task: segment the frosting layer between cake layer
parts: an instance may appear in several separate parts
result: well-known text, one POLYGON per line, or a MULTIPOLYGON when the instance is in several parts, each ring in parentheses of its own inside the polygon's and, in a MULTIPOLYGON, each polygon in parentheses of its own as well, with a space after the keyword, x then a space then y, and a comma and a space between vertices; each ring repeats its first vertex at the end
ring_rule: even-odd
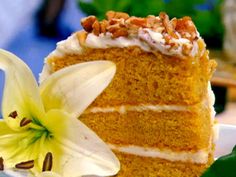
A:
POLYGON ((145 111, 155 111, 159 112, 164 111, 187 111, 190 106, 186 106, 172 105, 150 105, 143 104, 139 105, 124 105, 113 107, 93 107, 89 109, 88 109, 83 113, 103 113, 120 112, 118 113, 123 114, 127 113, 127 111, 136 111, 140 112, 145 111))
POLYGON ((165 159, 171 161, 178 161, 187 162, 204 164, 207 163, 210 150, 205 150, 207 149, 196 151, 198 152, 192 152, 188 151, 182 152, 176 152, 170 149, 163 149, 161 150, 157 148, 147 148, 139 146, 135 146, 131 145, 127 146, 120 146, 109 144, 110 148, 114 150, 125 153, 130 154, 136 155, 144 157, 148 157, 165 159))

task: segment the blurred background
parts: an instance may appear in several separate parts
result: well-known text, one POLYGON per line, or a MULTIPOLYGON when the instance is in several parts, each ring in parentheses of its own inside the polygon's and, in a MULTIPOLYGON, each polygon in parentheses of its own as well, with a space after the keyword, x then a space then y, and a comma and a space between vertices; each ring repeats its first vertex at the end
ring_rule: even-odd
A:
MULTIPOLYGON (((236 124, 236 46, 236 0, 141 0, 50 0, 36 0, 30 1, 20 0, 8 1, 10 0, 1 0, 0 5, 0 48, 8 50, 12 52, 24 60, 32 70, 36 78, 41 71, 43 66, 44 58, 55 48, 58 41, 65 39, 73 32, 81 29, 80 20, 83 16, 94 15, 101 19, 103 18, 107 10, 123 11, 132 15, 144 17, 151 14, 156 16, 162 11, 167 12, 171 18, 174 17, 190 16, 196 24, 199 32, 204 39, 211 53, 211 58, 217 59, 218 67, 212 81, 214 91, 217 97, 215 108, 218 113, 224 112, 218 115, 219 120, 224 119, 226 124, 228 121, 236 124)), ((4 79, 4 75, 0 72, 0 99, 2 94, 4 79)))

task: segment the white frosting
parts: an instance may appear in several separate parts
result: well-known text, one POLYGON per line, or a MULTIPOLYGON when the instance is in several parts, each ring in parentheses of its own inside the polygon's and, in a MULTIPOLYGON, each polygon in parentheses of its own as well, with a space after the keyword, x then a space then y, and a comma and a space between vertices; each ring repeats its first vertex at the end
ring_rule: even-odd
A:
POLYGON ((45 63, 46 63, 46 59, 52 57, 52 56, 56 56, 60 57, 66 54, 81 54, 83 50, 82 47, 81 47, 77 37, 75 33, 74 33, 65 40, 58 42, 57 45, 56 50, 55 50, 45 59, 45 63))
POLYGON ((196 41, 195 40, 192 44, 188 39, 182 38, 176 39, 172 38, 172 42, 176 44, 176 46, 171 48, 171 46, 170 45, 166 45, 165 40, 162 34, 158 32, 153 31, 147 28, 140 28, 138 33, 138 37, 134 36, 124 37, 112 38, 112 34, 108 32, 104 34, 103 33, 98 36, 94 35, 93 33, 89 33, 85 41, 85 46, 89 47, 90 48, 104 48, 117 47, 122 48, 132 46, 137 46, 144 50, 149 52, 157 50, 158 51, 166 55, 173 55, 181 57, 183 57, 182 51, 183 49, 182 45, 186 45, 190 47, 188 48, 192 48, 192 49, 190 53, 190 56, 194 56, 197 54, 198 50, 198 46, 196 41))
POLYGON ((189 47, 190 48, 192 48, 190 54, 190 56, 194 56, 197 54, 198 50, 198 46, 197 41, 193 41, 193 43, 189 42, 191 41, 185 38, 181 38, 177 39, 173 38, 169 41, 175 44, 176 45, 172 47, 169 45, 167 45, 165 40, 162 34, 151 30, 152 29, 145 28, 139 30, 139 35, 138 33, 139 38, 147 42, 152 48, 152 49, 157 50, 162 53, 166 55, 171 55, 183 57, 185 55, 181 54, 183 53, 183 45, 185 45, 189 47))
POLYGON ((207 98, 209 109, 210 107, 210 112, 212 120, 212 123, 214 123, 214 118, 216 113, 214 109, 215 97, 215 96, 211 88, 211 85, 209 81, 208 84, 208 98, 207 98))
MULTIPOLYGON (((39 83, 41 83, 49 76, 51 72, 50 73, 50 68, 51 68, 47 61, 47 59, 54 56, 61 57, 65 55, 66 54, 81 54, 83 51, 82 47, 81 47, 79 42, 75 33, 73 34, 65 40, 58 42, 57 45, 56 49, 51 53, 50 54, 47 58, 45 58, 43 69, 41 73, 39 75, 39 83)), ((52 64, 53 66, 53 63, 52 64)))
POLYGON ((98 36, 94 35, 93 33, 89 33, 87 36, 85 43, 85 46, 92 48, 103 48, 118 47, 122 48, 132 46, 138 46, 144 50, 146 51, 150 51, 151 50, 149 45, 148 45, 137 38, 128 37, 130 38, 124 37, 119 37, 115 39, 113 39, 111 33, 109 33, 103 34, 103 33, 98 36))
POLYGON ((217 122, 216 124, 214 117, 215 119, 215 115, 216 113, 214 109, 215 97, 215 96, 212 90, 210 82, 208 82, 208 94, 207 99, 208 103, 207 103, 210 110, 211 119, 212 129, 212 135, 211 139, 212 143, 216 143, 217 139, 218 141, 219 135, 219 126, 217 122))
POLYGON ((78 40, 76 34, 74 34, 72 35, 65 40, 58 43, 57 44, 57 50, 62 53, 67 53, 80 54, 82 51, 82 49, 78 40))
POLYGON ((177 161, 188 162, 204 164, 208 162, 208 160, 209 150, 200 150, 196 152, 192 152, 186 151, 176 152, 170 149, 169 149, 149 148, 145 147, 131 145, 125 146, 119 146, 111 144, 108 144, 111 149, 121 152, 135 155, 145 157, 159 158, 171 161, 177 161))
POLYGON ((137 105, 133 106, 129 105, 116 106, 112 107, 94 107, 86 111, 86 113, 90 112, 93 113, 97 113, 101 112, 104 113, 117 112, 121 114, 125 114, 128 111, 136 111, 140 112, 145 111, 153 111, 157 112, 166 111, 186 111, 188 110, 188 106, 169 105, 158 105, 144 104, 140 104, 142 105, 137 105))
MULTIPOLYGON (((145 29, 145 31, 147 31, 152 39, 157 42, 163 44, 165 44, 165 39, 164 39, 162 34, 160 33, 155 32, 149 29, 145 29)), ((142 32, 142 30, 138 31, 141 32, 142 32)))

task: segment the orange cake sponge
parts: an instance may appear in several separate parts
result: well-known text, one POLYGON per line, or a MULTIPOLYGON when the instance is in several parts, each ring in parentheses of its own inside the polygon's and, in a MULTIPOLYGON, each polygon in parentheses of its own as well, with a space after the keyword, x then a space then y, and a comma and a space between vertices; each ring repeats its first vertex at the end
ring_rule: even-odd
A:
POLYGON ((66 40, 58 43, 57 48, 46 58, 45 63, 40 79, 42 81, 52 73, 67 66, 83 62, 97 60, 111 60, 117 65, 117 72, 112 82, 106 89, 89 107, 80 118, 84 123, 98 134, 111 148, 117 155, 121 162, 121 170, 117 176, 122 177, 130 176, 141 177, 199 177, 206 168, 212 163, 215 137, 214 114, 214 97, 209 82, 216 65, 215 61, 209 59, 205 44, 192 21, 189 17, 169 19, 168 14, 162 13, 157 17, 151 15, 145 18, 131 17, 125 13, 109 11, 105 20, 99 22, 94 15, 83 19, 81 23, 84 29, 73 34, 66 40))

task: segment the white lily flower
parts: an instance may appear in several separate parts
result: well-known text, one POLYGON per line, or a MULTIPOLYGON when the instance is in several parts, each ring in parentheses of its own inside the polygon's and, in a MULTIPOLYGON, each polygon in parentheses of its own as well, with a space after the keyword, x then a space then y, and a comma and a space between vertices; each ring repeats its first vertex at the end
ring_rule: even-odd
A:
POLYGON ((114 76, 116 68, 112 62, 106 61, 102 61, 88 62, 71 66, 61 70, 53 74, 38 87, 37 83, 30 69, 18 58, 15 55, 0 49, 0 69, 5 70, 5 85, 2 104, 2 110, 3 118, 0 122, 0 170, 15 169, 30 169, 35 175, 48 176, 56 175, 66 177, 75 177, 89 175, 109 176, 114 175, 119 171, 120 167, 119 161, 106 144, 92 131, 77 119, 80 115, 87 107, 108 85, 114 76))

